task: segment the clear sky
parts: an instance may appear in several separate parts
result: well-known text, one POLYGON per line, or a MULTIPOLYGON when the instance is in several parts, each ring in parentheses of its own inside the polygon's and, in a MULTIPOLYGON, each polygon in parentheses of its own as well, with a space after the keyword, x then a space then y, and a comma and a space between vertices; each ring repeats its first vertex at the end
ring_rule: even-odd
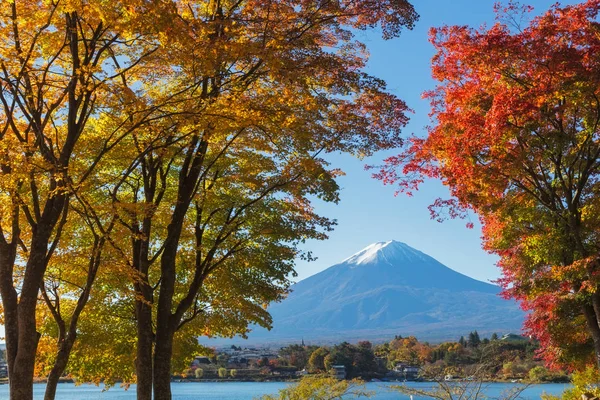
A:
MULTIPOLYGON (((299 261, 297 265, 298 280, 303 279, 339 262, 373 242, 393 240, 401 241, 428 254, 452 269, 479 280, 487 281, 499 278, 499 270, 495 267, 496 257, 481 250, 481 232, 475 217, 470 222, 475 222, 475 229, 469 229, 465 227, 467 221, 457 220, 440 223, 431 220, 427 206, 439 197, 448 198, 448 191, 439 182, 426 182, 413 198, 402 195, 394 196, 395 189, 371 178, 371 173, 363 169, 365 164, 377 164, 386 156, 395 152, 378 153, 372 158, 362 161, 343 156, 331 156, 332 167, 340 167, 347 175, 338 180, 341 187, 341 202, 337 205, 320 203, 315 206, 317 211, 339 222, 327 241, 322 242, 310 241, 303 248, 311 251, 319 260, 309 263, 299 261)), ((365 33, 360 32, 358 37, 368 45, 371 55, 367 72, 385 80, 390 90, 406 102, 414 111, 410 123, 404 130, 406 136, 412 134, 423 135, 429 120, 428 116, 429 108, 428 102, 421 99, 421 93, 433 87, 435 83, 431 78, 429 64, 435 50, 428 41, 428 28, 446 25, 466 25, 478 27, 485 23, 494 24, 493 0, 411 0, 421 17, 414 30, 403 32, 400 38, 384 42, 376 32, 365 33)), ((532 0, 523 2, 535 6, 535 13, 542 13, 554 4, 555 0, 532 0)), ((574 4, 582 1, 570 0, 560 4, 574 4)))

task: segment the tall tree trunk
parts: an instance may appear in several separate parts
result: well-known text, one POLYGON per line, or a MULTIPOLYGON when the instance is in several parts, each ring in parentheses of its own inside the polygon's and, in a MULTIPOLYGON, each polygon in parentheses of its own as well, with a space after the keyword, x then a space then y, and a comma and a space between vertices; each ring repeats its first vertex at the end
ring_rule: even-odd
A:
POLYGON ((171 378, 171 364, 173 337, 179 323, 173 314, 173 300, 177 275, 176 270, 176 258, 185 217, 193 198, 208 147, 208 142, 197 136, 192 139, 189 145, 183 166, 179 172, 177 201, 172 214, 164 244, 164 248, 160 260, 160 286, 157 305, 156 328, 156 338, 154 350, 153 377, 154 400, 172 400, 170 384, 171 378))
POLYGON ((149 290, 143 290, 140 286, 145 283, 136 284, 136 294, 144 296, 142 301, 141 299, 136 300, 137 347, 136 352, 136 364, 135 364, 137 380, 137 384, 136 388, 137 394, 137 400, 152 400, 153 378, 153 351, 154 337, 152 321, 152 297, 147 294, 143 294, 149 290))
POLYGON ((36 349, 37 345, 37 341, 31 341, 30 339, 20 335, 19 347, 19 351, 9 377, 9 384, 10 400, 33 400, 33 380, 35 357, 35 352, 32 352, 31 349, 36 349))
POLYGON ((154 400, 172 400, 171 387, 171 364, 173 340, 174 332, 170 329, 157 329, 156 336, 156 344, 154 356, 154 400))
POLYGON ((168 233, 161 259, 161 282, 157 306, 155 351, 154 356, 154 400, 172 400, 170 385, 171 375, 171 359, 174 333, 177 329, 174 325, 174 316, 172 312, 173 298, 175 289, 176 273, 176 257, 183 219, 189 205, 189 200, 187 204, 178 204, 173 214, 172 220, 168 227, 168 233))
MULTIPOLYGON (((47 251, 51 230, 54 224, 44 226, 40 224, 33 239, 26 267, 17 309, 17 317, 18 333, 16 351, 11 375, 9 379, 10 387, 10 400, 33 400, 33 379, 38 342, 40 336, 36 328, 36 312, 39 290, 45 272, 47 251)), ((7 342, 15 339, 7 337, 7 342)))
POLYGON ((175 244, 174 248, 166 246, 161 261, 162 274, 158 302, 156 324, 156 340, 154 352, 154 369, 153 373, 154 381, 154 400, 172 400, 170 385, 171 377, 171 362, 173 339, 175 330, 172 326, 173 315, 171 310, 173 301, 174 288, 175 282, 175 253, 178 246, 175 244))
POLYGON ((35 316, 36 306, 36 300, 22 295, 18 307, 18 328, 17 349, 9 379, 10 387, 10 400, 33 400, 33 378, 38 341, 40 336, 36 329, 36 320, 35 316))
MULTIPOLYGON (((137 387, 136 385, 137 400, 152 400, 153 380, 153 357, 154 335, 153 318, 154 290, 150 284, 148 275, 150 267, 149 254, 149 241, 152 229, 152 219, 147 215, 142 224, 142 229, 132 243, 133 249, 133 262, 137 275, 134 285, 136 297, 135 303, 137 338, 136 357, 135 364, 137 387)), ((145 194, 147 203, 151 204, 154 200, 155 186, 146 182, 147 190, 145 194)))

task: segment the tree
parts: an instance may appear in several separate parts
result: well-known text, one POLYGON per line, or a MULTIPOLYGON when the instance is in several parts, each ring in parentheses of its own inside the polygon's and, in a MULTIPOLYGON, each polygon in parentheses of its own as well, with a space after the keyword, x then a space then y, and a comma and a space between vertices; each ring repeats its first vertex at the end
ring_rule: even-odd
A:
POLYGON ((194 370, 195 378, 197 379, 201 379, 203 377, 204 373, 203 369, 201 368, 196 368, 195 372, 194 370))
MULTIPOLYGON (((136 329, 135 371, 138 399, 170 399, 170 379, 178 346, 193 346, 194 335, 221 336, 246 335, 249 322, 268 327, 271 321, 263 305, 282 299, 288 289, 299 244, 306 239, 324 239, 334 223, 314 213, 309 198, 338 201, 337 170, 329 167, 322 154, 339 151, 363 157, 401 143, 400 130, 406 123, 406 104, 387 92, 384 82, 362 72, 367 60, 362 44, 354 40, 354 30, 380 26, 385 39, 397 36, 402 28, 412 26, 418 15, 407 1, 345 1, 323 4, 255 1, 199 3, 183 1, 148 3, 142 0, 116 4, 104 2, 11 2, 0 26, 4 40, 0 53, 3 63, 1 133, 0 294, 3 300, 12 399, 30 399, 38 337, 36 318, 39 292, 63 334, 57 333, 57 367, 49 377, 58 377, 75 345, 79 316, 89 299, 99 268, 114 263, 130 285, 116 295, 116 302, 134 304, 136 329), (81 298, 71 315, 57 312, 61 292, 42 288, 52 256, 80 247, 76 241, 67 243, 61 234, 71 218, 74 203, 93 232, 88 234, 93 261, 83 274, 84 288, 61 281, 64 290, 81 298)), ((97 298, 98 305, 114 306, 97 298)))
POLYGON ((416 16, 408 2, 337 2, 315 9, 312 2, 292 6, 285 2, 218 2, 209 7, 181 5, 173 16, 173 28, 179 36, 164 59, 178 74, 162 84, 160 92, 178 93, 191 82, 197 83, 197 92, 177 96, 172 118, 154 124, 129 142, 136 161, 121 167, 127 172, 126 183, 112 198, 121 223, 111 243, 118 249, 135 278, 137 328, 138 398, 149 399, 152 385, 155 400, 170 399, 171 360, 175 334, 185 325, 196 324, 199 331, 211 336, 246 335, 248 322, 270 327, 270 317, 261 306, 281 299, 286 294, 300 242, 309 239, 324 239, 333 222, 314 213, 309 198, 313 196, 337 202, 336 171, 319 155, 336 150, 361 156, 400 144, 400 128, 406 124, 405 104, 386 92, 383 82, 364 74, 365 56, 346 51, 356 46, 351 30, 380 24, 386 37, 396 36, 402 27, 411 26, 416 16))
POLYGON ((231 369, 229 372, 231 377, 234 378, 238 377, 237 376, 237 369, 231 369))
POLYGON ((302 370, 307 367, 308 361, 310 356, 317 348, 316 346, 312 346, 290 345, 279 350, 279 355, 288 361, 290 365, 292 365, 298 369, 298 370, 302 370))
MULTIPOLYGON (((500 256, 505 294, 516 299, 529 311, 525 329, 541 341, 545 359, 551 364, 569 364, 572 368, 591 363, 600 364, 600 297, 598 256, 600 248, 597 234, 600 223, 599 204, 600 146, 598 135, 600 111, 597 106, 600 81, 596 72, 600 65, 597 15, 600 1, 590 0, 577 5, 561 7, 557 5, 541 16, 532 19, 528 26, 512 29, 500 21, 490 28, 446 27, 431 30, 431 39, 438 52, 433 61, 433 73, 439 84, 436 89, 425 94, 432 104, 433 125, 424 139, 414 138, 400 156, 390 158, 378 177, 389 182, 400 183, 400 191, 412 191, 426 177, 439 178, 450 188, 452 199, 436 201, 432 208, 434 218, 464 216, 467 211, 476 212, 483 226, 484 247, 500 256)), ((512 14, 529 11, 512 4, 504 10, 499 9, 500 17, 513 22, 512 14)))
POLYGON ((329 353, 324 360, 325 371, 330 371, 333 365, 344 365, 346 368, 346 372, 349 377, 354 375, 354 365, 353 365, 355 349, 350 343, 344 342, 334 346, 329 350, 329 353))
POLYGON ((228 374, 228 372, 226 368, 219 368, 218 370, 218 374, 219 378, 227 378, 228 374))
POLYGON ((420 365, 429 359, 431 352, 430 347, 419 342, 416 337, 412 336, 404 338, 397 337, 390 342, 390 351, 388 355, 389 366, 392 367, 398 362, 407 363, 413 365, 420 365))
POLYGON ((528 377, 531 381, 536 382, 541 382, 546 381, 549 375, 549 371, 545 368, 542 366, 537 366, 531 369, 530 369, 528 373, 528 377))
POLYGON ((312 373, 325 372, 327 369, 325 365, 325 359, 330 353, 329 348, 321 347, 317 349, 310 355, 307 366, 309 371, 312 373))
POLYGON ((346 374, 348 378, 366 377, 372 375, 377 372, 377 365, 375 361, 375 356, 370 342, 363 341, 355 346, 346 342, 333 346, 324 360, 324 366, 326 371, 331 370, 333 365, 344 365, 346 370, 346 374))
POLYGON ((494 332, 491 336, 490 339, 490 341, 494 341, 498 340, 498 336, 497 333, 494 332))
POLYGON ((474 331, 469 333, 469 338, 467 342, 467 345, 470 347, 476 348, 480 345, 481 341, 478 333, 476 332, 478 331, 474 331))
POLYGON ((373 350, 373 346, 371 342, 369 341, 360 341, 357 343, 357 347, 361 349, 368 350, 373 350))
MULTIPOLYGON (((152 29, 147 29, 149 14, 139 13, 146 3, 135 1, 105 6, 102 2, 83 2, 13 1, 5 4, 5 11, 0 18, 0 32, 4 39, 0 47, 0 62, 2 66, 0 93, 0 291, 3 305, 11 399, 32 399, 32 383, 39 335, 36 324, 40 293, 48 306, 57 308, 56 299, 44 286, 53 257, 73 247, 73 242, 61 246, 67 235, 65 230, 72 216, 72 206, 86 208, 86 190, 98 184, 95 173, 98 163, 120 144, 122 139, 148 120, 150 112, 142 103, 137 103, 137 96, 125 83, 137 84, 140 71, 150 69, 150 56, 160 48, 158 36, 169 37, 164 24, 156 20, 152 29), (108 120, 113 121, 110 127, 103 123, 108 120)), ((80 254, 89 245, 91 249, 84 284, 76 294, 76 304, 68 314, 54 313, 60 333, 45 399, 54 398, 55 383, 64 370, 75 341, 78 321, 88 299, 98 266, 99 255, 105 244, 105 235, 110 229, 110 217, 104 214, 92 216, 86 211, 86 216, 79 215, 74 218, 90 218, 95 230, 96 242, 81 244, 80 254)), ((161 5, 156 4, 156 15, 161 15, 161 5)))

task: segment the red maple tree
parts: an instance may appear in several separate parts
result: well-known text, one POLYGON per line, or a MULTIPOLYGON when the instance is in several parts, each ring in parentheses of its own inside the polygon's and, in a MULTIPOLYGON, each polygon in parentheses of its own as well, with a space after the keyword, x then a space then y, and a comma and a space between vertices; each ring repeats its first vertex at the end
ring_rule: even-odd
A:
POLYGON ((399 191, 409 193, 427 178, 440 179, 449 188, 452 198, 438 201, 430 207, 434 218, 462 216, 467 211, 476 212, 482 224, 484 248, 500 256, 501 280, 505 295, 517 299, 528 312, 525 330, 541 341, 544 355, 549 364, 577 367, 600 362, 600 198, 598 194, 600 187, 600 47, 599 0, 589 0, 581 4, 562 7, 557 4, 541 16, 533 18, 523 27, 516 22, 528 17, 531 8, 512 4, 505 8, 497 7, 498 20, 492 27, 475 29, 464 26, 447 26, 431 30, 430 38, 437 51, 433 61, 433 76, 439 83, 435 89, 424 94, 431 103, 432 124, 425 138, 413 137, 399 156, 389 158, 376 176, 386 183, 399 185, 399 191))

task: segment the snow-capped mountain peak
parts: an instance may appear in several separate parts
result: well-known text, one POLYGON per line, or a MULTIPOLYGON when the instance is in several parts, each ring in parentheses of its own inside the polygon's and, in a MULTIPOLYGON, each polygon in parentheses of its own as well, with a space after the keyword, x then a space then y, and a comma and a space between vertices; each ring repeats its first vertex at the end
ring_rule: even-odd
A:
POLYGON ((393 263, 394 260, 405 259, 423 258, 423 254, 402 242, 392 240, 390 241, 373 243, 360 251, 342 261, 343 264, 356 265, 362 265, 371 264, 379 262, 384 262, 393 263))
POLYGON ((428 338, 455 337, 474 329, 483 332, 518 330, 524 315, 517 305, 498 296, 499 287, 470 278, 447 267, 428 255, 401 242, 387 241, 372 244, 339 263, 293 285, 291 294, 281 303, 271 306, 274 330, 267 335, 291 338, 307 337, 316 338, 332 337, 336 340, 354 338, 380 338, 398 334, 417 334, 428 338))

